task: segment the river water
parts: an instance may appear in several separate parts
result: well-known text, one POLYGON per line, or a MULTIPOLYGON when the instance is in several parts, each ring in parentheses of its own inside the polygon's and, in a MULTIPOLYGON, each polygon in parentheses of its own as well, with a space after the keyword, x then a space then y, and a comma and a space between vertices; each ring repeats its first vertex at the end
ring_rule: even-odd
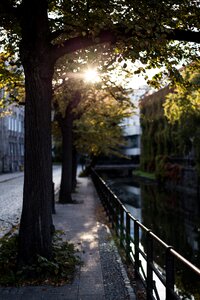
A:
MULTIPOLYGON (((131 177, 125 178, 109 178, 106 176, 105 180, 110 187, 125 205, 132 215, 169 245, 173 246, 175 250, 191 262, 198 267, 200 267, 200 203, 197 198, 196 194, 189 191, 177 191, 161 188, 152 182, 136 181, 131 177)), ((182 295, 182 299, 200 300, 200 280, 181 266, 177 264, 176 275, 176 286, 182 295)), ((155 262, 162 268, 165 263, 163 259, 162 249, 156 249, 155 262)), ((145 243, 141 237, 141 243, 145 247, 145 243)))

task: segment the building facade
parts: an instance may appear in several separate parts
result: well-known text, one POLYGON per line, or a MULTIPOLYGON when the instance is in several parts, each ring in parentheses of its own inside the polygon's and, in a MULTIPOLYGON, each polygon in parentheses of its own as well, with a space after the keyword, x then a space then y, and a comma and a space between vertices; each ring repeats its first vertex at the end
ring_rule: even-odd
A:
POLYGON ((0 118, 0 173, 13 172, 19 171, 23 169, 24 159, 24 107, 21 107, 13 105, 9 107, 10 114, 0 118))
POLYGON ((140 155, 140 142, 141 130, 140 123, 139 112, 133 116, 124 120, 123 125, 123 134, 126 142, 126 146, 123 149, 123 153, 127 156, 131 156, 131 157, 140 155))
POLYGON ((129 157, 134 160, 139 160, 140 155, 141 151, 141 136, 140 115, 140 111, 138 105, 140 97, 141 91, 136 91, 138 92, 133 95, 132 94, 131 100, 132 102, 135 106, 136 107, 134 115, 128 118, 124 119, 122 124, 123 128, 123 135, 125 139, 126 143, 126 144, 123 148, 123 154, 129 157))

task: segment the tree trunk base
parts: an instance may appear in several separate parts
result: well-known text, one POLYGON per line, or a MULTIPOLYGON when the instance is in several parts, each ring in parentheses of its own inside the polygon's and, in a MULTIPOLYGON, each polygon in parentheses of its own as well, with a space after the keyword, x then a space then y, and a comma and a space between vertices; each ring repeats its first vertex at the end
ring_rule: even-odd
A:
POLYGON ((71 193, 65 193, 64 195, 61 194, 59 195, 59 199, 58 203, 61 204, 66 204, 73 203, 73 200, 71 196, 71 193))

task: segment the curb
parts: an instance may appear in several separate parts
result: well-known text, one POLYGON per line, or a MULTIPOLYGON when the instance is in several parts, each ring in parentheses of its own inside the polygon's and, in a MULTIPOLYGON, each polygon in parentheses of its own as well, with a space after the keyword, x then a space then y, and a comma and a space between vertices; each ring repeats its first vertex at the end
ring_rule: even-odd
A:
POLYGON ((5 182, 10 181, 23 176, 24 174, 25 173, 21 173, 19 174, 13 175, 13 177, 1 180, 1 174, 0 177, 0 183, 4 183, 5 182))
MULTIPOLYGON (((114 251, 117 258, 117 262, 118 262, 120 266, 123 279, 130 298, 130 300, 136 300, 136 297, 133 287, 132 287, 126 271, 120 255, 118 251, 117 247, 113 239, 111 242, 111 243, 114 251)), ((109 228, 108 229, 109 233, 112 237, 112 234, 109 228)))

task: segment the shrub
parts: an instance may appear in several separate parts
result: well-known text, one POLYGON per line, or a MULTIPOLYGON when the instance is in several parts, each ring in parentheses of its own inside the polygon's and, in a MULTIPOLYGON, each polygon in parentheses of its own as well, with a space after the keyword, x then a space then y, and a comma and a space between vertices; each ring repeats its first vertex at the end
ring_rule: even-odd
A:
POLYGON ((76 254, 74 247, 74 245, 69 243, 61 238, 61 232, 57 232, 54 234, 53 245, 53 254, 51 260, 49 260, 44 257, 38 255, 36 260, 34 264, 18 268, 17 265, 18 239, 18 234, 8 234, 0 239, 0 285, 6 286, 13 285, 17 286, 24 285, 36 285, 43 284, 58 285, 62 285, 71 282, 73 278, 76 268, 81 263, 80 259, 76 254))

